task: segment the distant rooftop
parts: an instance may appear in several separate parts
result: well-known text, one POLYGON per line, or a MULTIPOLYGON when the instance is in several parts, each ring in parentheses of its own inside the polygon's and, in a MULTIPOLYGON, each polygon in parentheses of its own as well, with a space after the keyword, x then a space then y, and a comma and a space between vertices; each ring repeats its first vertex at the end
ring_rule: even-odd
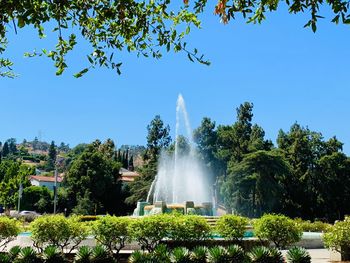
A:
MULTIPOLYGON (((34 176, 30 176, 30 180, 35 180, 41 182, 55 182, 55 177, 51 176, 46 176, 32 175, 34 176)), ((61 183, 63 179, 62 177, 57 177, 57 182, 61 183)))

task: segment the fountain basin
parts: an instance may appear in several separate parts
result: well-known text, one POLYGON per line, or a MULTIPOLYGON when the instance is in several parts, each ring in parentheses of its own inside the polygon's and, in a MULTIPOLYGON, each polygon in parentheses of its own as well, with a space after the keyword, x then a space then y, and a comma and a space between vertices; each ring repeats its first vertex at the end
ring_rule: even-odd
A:
POLYGON ((138 202, 137 207, 134 211, 133 216, 141 216, 171 213, 177 212, 177 213, 190 215, 213 216, 213 206, 211 202, 204 202, 200 204, 195 204, 191 201, 187 201, 182 204, 167 204, 161 201, 160 202, 156 202, 152 205, 146 202, 138 202))

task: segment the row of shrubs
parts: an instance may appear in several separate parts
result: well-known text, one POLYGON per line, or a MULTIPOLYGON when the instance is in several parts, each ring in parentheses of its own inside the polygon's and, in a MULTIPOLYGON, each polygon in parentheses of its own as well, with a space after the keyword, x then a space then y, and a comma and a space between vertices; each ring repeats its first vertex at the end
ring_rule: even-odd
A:
MULTIPOLYGON (((184 247, 178 247, 170 250, 164 245, 158 245, 153 252, 149 253, 142 251, 137 251, 133 252, 129 259, 129 263, 148 263, 152 262, 173 263, 224 263, 228 262, 233 263, 281 263, 285 262, 283 255, 277 248, 269 248, 262 246, 253 247, 247 254, 243 248, 238 245, 231 245, 227 247, 215 246, 210 248, 204 247, 196 247, 191 251, 184 247)), ((308 252, 303 248, 297 247, 293 247, 286 253, 287 262, 292 263, 311 263, 311 258, 308 252)))
MULTIPOLYGON (((242 240, 248 223, 248 219, 240 216, 228 215, 220 217, 215 228, 211 228, 203 217, 191 215, 165 214, 138 218, 106 216, 93 221, 82 222, 80 217, 74 216, 67 218, 61 215, 42 216, 36 219, 30 224, 31 236, 35 246, 40 253, 47 247, 54 246, 62 252, 70 252, 77 248, 88 235, 93 235, 99 245, 104 246, 110 254, 118 255, 127 242, 136 241, 144 251, 152 252, 156 246, 160 244, 162 240, 189 241, 208 240, 216 233, 225 239, 237 242, 242 240)), ((302 229, 296 221, 282 215, 274 215, 268 214, 253 221, 255 236, 262 240, 273 242, 277 248, 284 248, 300 240, 302 235, 302 229)), ((350 222, 350 218, 342 222, 337 222, 324 237, 326 246, 336 249, 341 246, 350 246, 350 222)), ((20 226, 18 221, 4 217, 0 217, 0 252, 12 240, 20 233, 20 226)))
POLYGON ((0 263, 66 263, 70 262, 79 263, 112 263, 117 262, 113 255, 109 254, 107 250, 102 246, 96 246, 92 248, 85 246, 80 247, 74 257, 75 258, 70 258, 69 255, 62 253, 57 247, 51 246, 46 247, 42 252, 38 252, 34 248, 30 247, 26 247, 22 248, 17 246, 11 248, 8 252, 4 252, 0 253, 0 263))
MULTIPOLYGON (((209 248, 205 247, 196 247, 191 251, 184 247, 180 247, 170 250, 164 245, 159 245, 150 253, 142 251, 136 251, 132 253, 128 260, 129 263, 152 263, 156 262, 169 263, 224 263, 228 262, 233 263, 281 263, 285 262, 281 252, 275 248, 269 248, 261 246, 255 247, 247 253, 239 245, 232 245, 226 248, 219 246, 209 248)), ((52 246, 46 247, 43 252, 38 253, 31 247, 20 248, 19 246, 14 246, 6 253, 0 253, 0 263, 66 263, 70 262, 79 263, 113 263, 118 261, 109 254, 107 249, 102 246, 97 246, 93 248, 83 246, 79 248, 74 258, 70 259, 57 248, 52 246)), ((298 247, 293 247, 286 253, 287 262, 292 263, 310 263, 311 259, 310 255, 305 249, 298 247)))

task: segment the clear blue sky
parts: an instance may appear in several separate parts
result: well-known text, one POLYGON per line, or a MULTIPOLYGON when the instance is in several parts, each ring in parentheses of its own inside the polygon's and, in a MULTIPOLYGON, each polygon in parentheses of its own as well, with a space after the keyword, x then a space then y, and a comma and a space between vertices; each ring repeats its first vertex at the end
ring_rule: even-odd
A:
POLYGON ((235 108, 245 101, 254 102, 254 121, 263 127, 266 132, 266 137, 275 141, 279 129, 287 130, 295 121, 313 130, 321 132, 326 138, 335 135, 345 144, 344 149, 346 153, 350 154, 350 123, 348 119, 350 112, 350 83, 349 79, 350 41, 349 27, 330 23, 330 17, 320 22, 316 35, 309 29, 302 28, 307 18, 303 16, 290 15, 284 10, 274 14, 269 14, 266 21, 261 25, 248 25, 239 20, 230 22, 227 26, 219 23, 219 18, 214 16, 211 9, 203 18, 202 30, 193 30, 188 40, 192 47, 196 47, 208 57, 213 64, 209 67, 190 62, 183 53, 167 54, 159 61, 145 58, 137 58, 135 54, 120 53, 123 64, 122 75, 118 76, 111 71, 97 68, 78 80, 71 75, 83 68, 85 64, 84 47, 77 49, 69 60, 70 69, 62 76, 56 77, 52 62, 45 58, 23 58, 23 53, 38 48, 47 47, 51 40, 36 40, 36 32, 32 30, 20 30, 17 36, 11 34, 8 55, 14 58, 15 70, 21 75, 14 79, 0 79, 1 108, 0 142, 12 136, 20 141, 25 138, 30 140, 39 135, 46 141, 66 142, 73 146, 81 142, 89 142, 97 138, 101 139, 112 138, 118 144, 145 144, 146 126, 156 114, 160 114, 163 120, 171 126, 173 136, 175 123, 175 105, 178 93, 182 93, 185 99, 193 127, 197 127, 203 117, 207 116, 215 120, 217 124, 232 124, 235 120, 235 108))

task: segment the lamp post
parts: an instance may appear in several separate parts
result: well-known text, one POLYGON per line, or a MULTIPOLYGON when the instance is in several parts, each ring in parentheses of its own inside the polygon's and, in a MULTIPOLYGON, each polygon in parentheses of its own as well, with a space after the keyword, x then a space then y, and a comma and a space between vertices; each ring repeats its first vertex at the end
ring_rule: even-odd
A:
POLYGON ((18 195, 18 213, 20 213, 20 203, 22 196, 23 191, 23 187, 22 183, 20 183, 18 195))
POLYGON ((55 170, 55 174, 54 179, 55 177, 54 186, 54 214, 56 214, 57 198, 57 175, 58 177, 57 166, 55 170))

